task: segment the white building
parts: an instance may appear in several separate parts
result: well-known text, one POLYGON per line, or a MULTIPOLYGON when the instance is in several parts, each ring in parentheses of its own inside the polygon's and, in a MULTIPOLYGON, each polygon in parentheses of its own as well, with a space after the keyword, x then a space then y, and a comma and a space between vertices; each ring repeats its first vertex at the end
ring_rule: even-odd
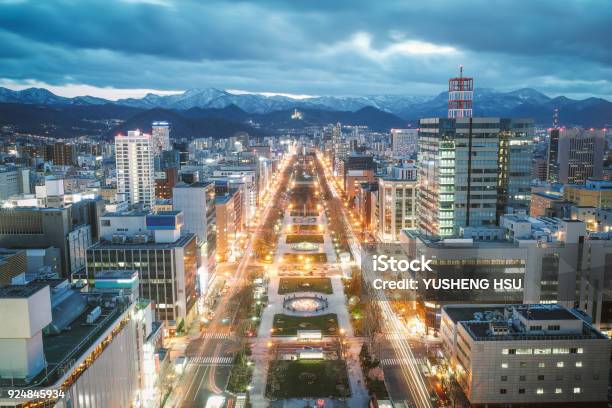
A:
POLYGON ((609 339, 593 327, 582 313, 556 305, 447 305, 442 310, 441 336, 443 341, 443 348, 458 382, 473 407, 496 406, 518 406, 546 404, 550 406, 607 406, 611 343, 609 339))
POLYGON ((257 197, 258 191, 256 171, 250 167, 242 166, 224 166, 213 172, 213 178, 226 177, 233 185, 232 180, 235 180, 246 184, 246 190, 243 196, 244 203, 246 224, 249 225, 253 218, 254 218, 257 207, 257 197))
POLYGON ((418 143, 418 129, 391 129, 391 142, 393 154, 395 156, 409 156, 416 155, 418 143))
POLYGON ((127 136, 119 135, 115 137, 116 162, 117 180, 117 189, 118 193, 124 193, 128 196, 130 204, 141 204, 146 207, 150 207, 154 204, 155 200, 154 165, 154 147, 152 141, 152 136, 137 131, 129 131, 127 136))
POLYGON ((9 167, 2 166, 0 169, 0 200, 5 200, 12 196, 14 196, 22 193, 26 194, 30 193, 29 169, 24 169, 11 166, 9 167))
POLYGON ((379 218, 378 223, 378 232, 380 239, 384 242, 399 242, 401 229, 412 229, 416 228, 417 222, 416 210, 417 196, 417 183, 416 179, 410 180, 406 180, 386 178, 379 178, 379 185, 378 190, 379 198, 377 202, 379 206, 378 213, 379 218))
POLYGON ((155 154, 160 154, 162 151, 171 150, 170 137, 170 123, 163 121, 157 121, 152 123, 152 131, 153 143, 155 154))

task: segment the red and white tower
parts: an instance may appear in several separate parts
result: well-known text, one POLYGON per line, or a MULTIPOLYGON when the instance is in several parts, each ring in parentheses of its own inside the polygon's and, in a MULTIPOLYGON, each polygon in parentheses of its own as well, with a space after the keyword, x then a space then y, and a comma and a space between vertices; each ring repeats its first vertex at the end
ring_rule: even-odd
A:
POLYGON ((453 118, 472 117, 473 97, 474 82, 472 77, 463 77, 463 66, 460 64, 460 73, 459 77, 449 79, 448 104, 448 117, 453 118))

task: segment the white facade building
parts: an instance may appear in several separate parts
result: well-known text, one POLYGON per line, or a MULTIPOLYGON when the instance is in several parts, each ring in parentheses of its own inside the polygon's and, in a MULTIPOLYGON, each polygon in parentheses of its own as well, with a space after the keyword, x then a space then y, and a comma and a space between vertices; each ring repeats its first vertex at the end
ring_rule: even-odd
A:
POLYGON ((384 178, 380 178, 378 191, 379 197, 378 203, 379 207, 378 212, 379 218, 378 223, 380 240, 384 242, 399 242, 400 238, 400 233, 402 229, 412 229, 416 228, 417 222, 416 210, 417 196, 417 180, 405 180, 384 178))
POLYGON ((115 137, 116 162, 117 180, 117 189, 118 193, 125 193, 131 204, 141 204, 146 207, 150 207, 154 204, 155 200, 154 165, 154 147, 152 141, 152 136, 137 131, 129 131, 127 136, 119 135, 115 137))

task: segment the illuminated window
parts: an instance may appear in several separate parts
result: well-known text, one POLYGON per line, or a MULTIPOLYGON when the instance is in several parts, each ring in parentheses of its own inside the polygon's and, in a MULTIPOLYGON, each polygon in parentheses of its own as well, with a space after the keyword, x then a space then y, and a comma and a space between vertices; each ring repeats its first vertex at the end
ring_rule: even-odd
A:
POLYGON ((579 387, 574 387, 573 389, 573 393, 576 394, 580 394, 581 392, 581 388, 579 387))
POLYGON ((501 368, 508 368, 508 363, 501 363, 501 368))
POLYGON ((536 394, 540 395, 543 394, 544 394, 544 390, 543 388, 539 388, 536 390, 536 394))
POLYGON ((560 388, 555 388, 555 394, 562 394, 562 389, 560 388))
POLYGON ((563 368, 564 366, 564 362, 557 362, 556 365, 557 368, 563 368))
POLYGON ((583 366, 581 361, 579 361, 575 363, 575 367, 581 367, 583 366))

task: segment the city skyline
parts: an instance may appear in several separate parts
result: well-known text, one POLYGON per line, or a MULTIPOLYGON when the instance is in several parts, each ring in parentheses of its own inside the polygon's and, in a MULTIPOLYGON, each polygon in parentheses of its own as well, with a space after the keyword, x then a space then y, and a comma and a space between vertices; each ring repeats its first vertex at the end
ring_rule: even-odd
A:
POLYGON ((112 8, 105 2, 91 1, 86 3, 10 1, 0 2, 0 42, 3 46, 0 86, 16 89, 33 86, 45 87, 61 95, 72 96, 85 94, 113 99, 142 96, 148 92, 167 93, 192 88, 214 87, 243 92, 292 95, 359 95, 392 94, 429 95, 442 91, 439 85, 461 64, 466 65, 466 73, 476 78, 476 87, 497 88, 504 91, 533 86, 550 96, 564 95, 579 99, 592 96, 610 99, 612 91, 610 56, 605 43, 612 35, 609 23, 612 7, 599 1, 569 2, 562 7, 548 0, 518 4, 507 1, 497 3, 497 12, 492 15, 477 1, 469 1, 457 9, 447 2, 439 1, 422 4, 384 3, 285 4, 281 2, 234 3, 220 1, 208 3, 130 0, 114 2, 112 8), (490 27, 509 27, 503 30, 494 30, 490 27))

